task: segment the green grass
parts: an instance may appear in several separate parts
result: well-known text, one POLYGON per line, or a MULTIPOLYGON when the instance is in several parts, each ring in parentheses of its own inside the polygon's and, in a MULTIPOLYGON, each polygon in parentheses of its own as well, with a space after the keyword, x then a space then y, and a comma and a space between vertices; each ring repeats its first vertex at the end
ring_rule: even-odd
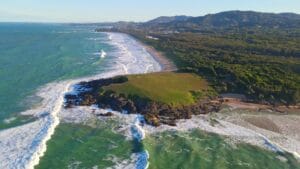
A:
POLYGON ((271 30, 252 29, 238 30, 233 29, 232 31, 215 30, 211 32, 195 33, 166 34, 155 33, 151 34, 160 40, 151 40, 144 38, 146 34, 131 32, 133 36, 147 44, 152 46, 161 52, 164 52, 167 57, 172 60, 181 71, 193 72, 201 76, 210 82, 215 90, 221 93, 240 93, 257 102, 268 102, 272 104, 296 104, 300 102, 300 66, 299 37, 296 32, 291 31, 271 30))
POLYGON ((194 74, 186 73, 162 72, 164 73, 155 73, 144 75, 132 75, 128 76, 128 82, 120 84, 113 84, 109 86, 104 87, 104 90, 111 90, 119 94, 124 94, 127 96, 138 96, 142 98, 146 98, 150 100, 167 104, 174 106, 183 105, 187 105, 195 103, 199 99, 207 97, 215 94, 213 89, 209 86, 207 82, 199 76, 194 74))

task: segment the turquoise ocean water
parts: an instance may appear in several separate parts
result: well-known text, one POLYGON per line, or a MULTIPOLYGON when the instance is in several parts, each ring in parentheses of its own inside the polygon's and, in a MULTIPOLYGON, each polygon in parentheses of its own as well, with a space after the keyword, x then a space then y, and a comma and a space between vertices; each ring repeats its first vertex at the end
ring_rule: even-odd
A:
MULTIPOLYGON (((88 125, 61 122, 57 127, 53 136, 47 143, 47 150, 35 168, 44 169, 53 168, 57 169, 74 168, 108 168, 106 167, 144 169, 143 165, 135 164, 133 155, 143 153, 146 149, 149 159, 141 158, 142 163, 149 164, 149 169, 175 169, 179 168, 186 169, 260 169, 300 169, 299 162, 290 154, 275 153, 258 147, 246 144, 233 145, 227 142, 225 137, 213 134, 209 134, 197 129, 188 132, 170 131, 147 134, 144 140, 140 142, 127 138, 127 134, 119 131, 121 126, 130 129, 131 124, 122 125, 118 118, 99 120, 95 118, 87 122, 88 125)), ((109 70, 117 55, 101 58, 99 53, 102 49, 108 53, 114 50, 114 46, 108 44, 109 38, 106 34, 96 33, 93 26, 84 26, 61 24, 33 24, 11 23, 0 23, 0 130, 8 127, 2 124, 7 119, 18 115, 18 113, 39 104, 41 100, 34 95, 38 89, 52 82, 88 76, 109 70)))
POLYGON ((105 70, 107 67, 106 61, 110 58, 100 59, 98 52, 102 50, 108 51, 112 48, 105 41, 105 34, 95 33, 93 26, 80 26, 56 24, 33 24, 11 23, 0 23, 0 121, 15 115, 19 112, 31 107, 38 103, 39 99, 33 96, 33 95, 38 88, 46 84, 54 81, 68 79, 90 75, 105 70))

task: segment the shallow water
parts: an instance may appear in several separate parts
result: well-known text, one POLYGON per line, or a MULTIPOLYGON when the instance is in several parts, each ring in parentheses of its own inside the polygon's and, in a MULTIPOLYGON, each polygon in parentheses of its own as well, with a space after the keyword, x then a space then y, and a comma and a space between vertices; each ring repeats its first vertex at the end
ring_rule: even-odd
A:
POLYGON ((293 169, 300 169, 300 163, 291 154, 285 153, 277 153, 255 146, 247 144, 235 144, 231 142, 230 138, 204 132, 199 129, 194 129, 190 131, 168 131, 155 133, 147 135, 145 139, 140 142, 136 140, 128 138, 125 133, 118 131, 121 125, 126 125, 122 119, 114 118, 109 118, 100 120, 92 119, 84 124, 86 125, 66 123, 60 125, 52 139, 47 143, 48 149, 37 168, 65 168, 69 167, 78 168, 90 168, 94 167, 103 168, 117 168, 144 169, 144 167, 138 167, 137 162, 131 159, 133 153, 149 152, 149 169, 163 169, 167 168, 174 169, 180 168, 185 169, 197 168, 198 169, 293 169))
POLYGON ((160 70, 159 64, 134 40, 128 36, 121 34, 109 34, 95 33, 92 27, 82 27, 66 25, 6 24, 0 24, 0 33, 4 38, 0 40, 0 78, 4 79, 0 84, 0 119, 3 123, 0 128, 11 128, 7 130, 0 131, 0 168, 23 168, 32 167, 36 163, 40 162, 36 168, 105 168, 110 167, 114 168, 143 169, 147 167, 149 158, 150 169, 181 168, 228 169, 251 168, 291 168, 296 169, 300 166, 290 154, 279 154, 244 144, 234 146, 219 136, 211 134, 207 134, 195 129, 191 132, 169 132, 148 134, 143 141, 144 129, 137 124, 136 115, 123 115, 115 120, 106 119, 98 121, 92 114, 90 108, 77 108, 70 110, 62 108, 64 93, 70 90, 68 86, 83 80, 88 80, 109 77, 122 74, 146 73, 160 70), (21 116, 10 118, 14 113, 30 108, 25 114, 37 115, 35 118, 21 116), (106 57, 101 59, 98 52, 103 49, 107 53, 106 57), (86 76, 90 77, 74 80, 70 79, 86 76), (86 116, 90 120, 80 123, 86 116), (120 125, 126 129, 119 131, 120 125), (29 123, 23 126, 17 126, 24 123, 29 123), (68 121, 68 123, 59 123, 61 121, 68 121))
MULTIPOLYGON (((105 58, 110 57, 104 65, 105 69, 102 72, 96 69, 92 74, 96 74, 69 80, 60 79, 60 81, 56 81, 43 86, 34 94, 43 100, 39 104, 32 107, 28 110, 21 113, 23 115, 34 115, 38 119, 35 121, 21 126, 17 126, 9 129, 0 131, 0 136, 1 140, 0 145, 0 152, 3 156, 0 156, 0 167, 9 168, 32 168, 37 165, 42 157, 50 151, 57 151, 57 149, 46 145, 47 141, 51 140, 52 135, 55 134, 55 128, 59 127, 60 119, 58 116, 61 112, 68 111, 63 108, 63 96, 72 89, 72 86, 81 81, 85 81, 95 79, 112 77, 113 76, 125 74, 146 73, 160 70, 159 64, 152 58, 150 54, 146 52, 142 46, 129 36, 122 34, 104 34, 100 33, 99 35, 104 35, 105 39, 100 39, 104 43, 108 43, 112 50, 108 52, 105 58)), ((133 158, 133 160, 146 161, 142 165, 148 164, 146 158, 133 158)), ((14 118, 7 118, 3 121, 10 121, 14 118)), ((141 157, 145 156, 141 151, 141 155, 132 155, 141 157)), ((61 139, 65 139, 63 134, 61 139)), ((90 38, 87 40, 96 40, 90 38)))
POLYGON ((284 169, 296 169, 300 168, 300 163, 290 154, 280 154, 262 149, 258 147, 247 144, 240 144, 234 145, 227 141, 226 138, 213 134, 209 134, 196 129, 190 132, 166 132, 149 136, 144 141, 144 146, 148 151, 150 155, 149 163, 150 163, 149 169, 157 169, 174 168, 189 169, 193 168, 202 169, 284 169))
POLYGON ((124 160, 129 159, 132 153, 133 145, 132 141, 126 140, 125 136, 119 134, 112 131, 112 128, 116 128, 118 124, 112 121, 105 124, 97 123, 99 124, 93 124, 93 127, 86 126, 82 125, 66 124, 62 124, 57 128, 55 133, 52 139, 46 144, 49 148, 45 156, 41 159, 40 164, 35 168, 40 169, 46 169, 51 168, 62 169, 70 167, 73 168, 91 168, 95 166, 99 168, 104 168, 111 167, 116 164, 113 162, 121 162, 124 160))

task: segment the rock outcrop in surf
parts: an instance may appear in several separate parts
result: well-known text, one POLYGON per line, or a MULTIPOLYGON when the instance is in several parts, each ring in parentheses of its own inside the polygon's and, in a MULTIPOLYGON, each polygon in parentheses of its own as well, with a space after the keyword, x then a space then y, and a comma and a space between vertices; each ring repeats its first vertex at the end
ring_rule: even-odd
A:
POLYGON ((199 100, 196 104, 185 106, 179 106, 175 107, 166 104, 153 101, 146 98, 142 98, 138 96, 130 96, 128 97, 122 94, 118 94, 112 91, 102 91, 101 87, 107 86, 111 84, 120 84, 128 81, 127 77, 123 76, 118 77, 105 79, 96 80, 88 82, 82 82, 78 84, 77 92, 72 93, 65 96, 65 107, 70 108, 74 106, 87 106, 96 105, 100 108, 105 109, 110 109, 121 112, 125 111, 130 114, 137 114, 139 113, 143 115, 147 123, 154 126, 159 126, 163 124, 174 126, 176 125, 176 120, 181 119, 190 119, 192 115, 207 114, 211 112, 217 112, 220 110, 221 102, 214 102, 208 99, 204 100, 199 100))

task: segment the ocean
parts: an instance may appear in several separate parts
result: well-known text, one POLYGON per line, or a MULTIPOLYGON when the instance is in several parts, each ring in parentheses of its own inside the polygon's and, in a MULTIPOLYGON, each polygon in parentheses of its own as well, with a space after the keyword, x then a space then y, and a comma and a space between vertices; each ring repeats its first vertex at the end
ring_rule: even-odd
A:
MULTIPOLYGON (((75 92, 76 84, 81 81, 110 77, 118 75, 127 74, 146 73, 150 72, 161 71, 161 67, 142 45, 128 35, 117 33, 99 33, 95 32, 95 27, 91 26, 78 26, 63 24, 42 24, 2 23, 0 26, 1 41, 0 46, 1 81, 0 85, 1 95, 0 109, 1 113, 0 150, 0 168, 32 168, 37 165, 43 156, 47 157, 47 142, 55 132, 56 127, 63 127, 65 122, 72 118, 71 123, 76 124, 76 119, 81 119, 82 114, 80 108, 71 111, 63 109, 64 99, 64 95, 69 92, 75 92)), ((108 130, 107 137, 114 134, 114 130, 108 130)), ((79 131, 85 127, 72 127, 79 131)), ((124 137, 120 132, 116 137, 124 137)), ((53 148, 50 146, 48 150, 52 152, 53 148)), ((66 150, 62 155, 68 155, 66 150)), ((59 141, 66 137, 56 139, 59 141)), ((67 166, 61 165, 61 169, 67 166)), ((131 143, 127 139, 126 143, 131 143)))
MULTIPOLYGON (((230 142, 230 138, 206 132, 192 125, 208 128, 212 132, 224 131, 219 127, 210 126, 206 120, 196 118, 190 121, 184 121, 178 124, 178 127, 162 126, 157 128, 146 125, 142 126, 143 116, 121 112, 113 112, 113 117, 95 117, 95 113, 105 113, 112 110, 104 110, 93 107, 77 107, 70 109, 63 109, 65 93, 78 92, 76 86, 78 82, 127 74, 137 74, 161 71, 161 66, 146 49, 143 45, 128 35, 120 33, 97 33, 94 26, 80 25, 56 24, 0 23, 0 30, 0 161, 0 169, 47 169, 51 168, 60 169, 101 169, 105 168, 130 169, 154 169, 179 168, 188 169, 192 168, 215 169, 274 169, 285 168, 295 169, 300 168, 298 162, 292 155, 272 151, 244 143, 238 144, 230 142)), ((233 133, 247 130, 239 127, 237 131, 225 129, 227 133, 233 133)), ((243 137, 256 137, 255 133, 243 137)))
POLYGON ((43 24, 1 23, 0 26, 0 89, 0 120, 2 123, 4 119, 13 117, 19 112, 27 109, 39 103, 40 99, 33 96, 38 88, 50 82, 86 76, 104 71, 108 67, 108 63, 111 57, 104 58, 100 58, 99 50, 109 51, 113 49, 110 44, 105 43, 105 35, 94 32, 93 27, 87 27, 52 24, 43 24))

